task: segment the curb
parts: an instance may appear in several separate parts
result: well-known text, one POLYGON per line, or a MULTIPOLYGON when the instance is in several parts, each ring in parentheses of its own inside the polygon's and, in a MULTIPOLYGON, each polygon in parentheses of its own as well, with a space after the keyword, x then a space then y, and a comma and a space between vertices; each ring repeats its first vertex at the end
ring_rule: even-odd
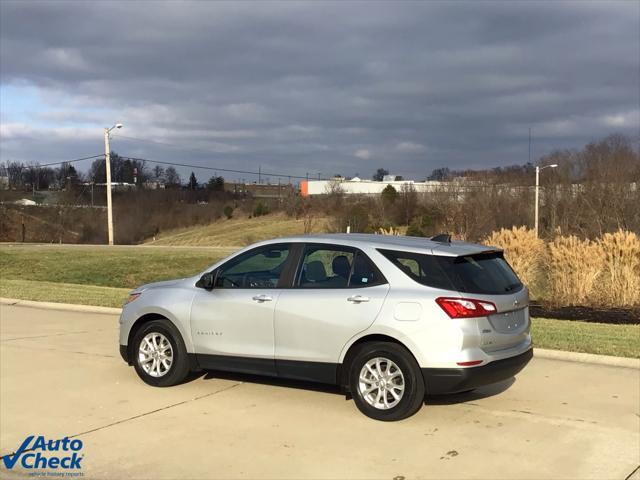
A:
POLYGON ((54 310, 69 311, 89 313, 110 314, 115 314, 120 315, 123 309, 117 308, 83 305, 48 302, 44 302, 25 300, 6 298, 0 298, 0 305, 19 306, 34 308, 54 310))
MULTIPOLYGON (((534 357, 548 359, 582 363, 603 365, 636 369, 640 369, 640 359, 634 358, 621 357, 555 350, 542 349, 534 347, 534 357)), ((4 298, 0 298, 0 305, 22 306, 34 308, 56 310, 82 312, 88 313, 111 314, 120 315, 122 309, 106 307, 35 301, 4 298)))
POLYGON ((574 352, 536 348, 534 344, 534 357, 541 358, 574 362, 594 364, 628 368, 640 369, 640 359, 636 358, 621 357, 574 352))

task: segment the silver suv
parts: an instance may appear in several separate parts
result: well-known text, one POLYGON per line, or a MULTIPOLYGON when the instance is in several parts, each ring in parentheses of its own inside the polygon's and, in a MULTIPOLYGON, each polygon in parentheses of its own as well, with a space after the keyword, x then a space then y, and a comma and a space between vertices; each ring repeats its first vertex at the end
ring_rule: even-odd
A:
POLYGON ((120 353, 146 383, 164 388, 184 381, 190 371, 208 369, 260 374, 340 385, 351 394, 358 408, 369 417, 390 422, 411 416, 421 407, 426 394, 456 393, 511 378, 532 358, 527 288, 520 282, 497 248, 451 241, 445 235, 434 239, 360 234, 339 234, 282 238, 251 245, 193 277, 144 285, 131 292, 120 319, 120 353))

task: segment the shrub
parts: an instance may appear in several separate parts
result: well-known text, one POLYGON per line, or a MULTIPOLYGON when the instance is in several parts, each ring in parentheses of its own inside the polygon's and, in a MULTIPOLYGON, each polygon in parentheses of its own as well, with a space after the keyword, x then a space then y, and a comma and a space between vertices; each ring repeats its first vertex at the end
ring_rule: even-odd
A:
POLYGON ((601 283, 599 301, 605 305, 618 307, 640 305, 640 239, 635 233, 619 230, 614 233, 607 233, 598 239, 597 243, 602 252, 604 265, 600 279, 601 283))
POLYGON ((524 284, 530 289, 531 296, 535 298, 540 298, 541 294, 541 288, 545 255, 545 246, 544 241, 536 237, 535 231, 523 227, 514 227, 493 232, 483 240, 483 243, 501 248, 504 250, 505 257, 524 284))
POLYGON ((406 233, 407 236, 420 237, 421 237, 425 236, 423 232, 418 223, 414 222, 412 222, 408 227, 406 233))
POLYGON ((351 233, 356 233, 371 232, 368 206, 366 202, 358 201, 345 204, 344 208, 334 214, 333 220, 328 226, 328 230, 331 232, 345 232, 349 225, 351 233))
POLYGON ((269 206, 261 202, 259 202, 255 207, 253 211, 253 217, 257 217, 269 214, 270 210, 269 206))
POLYGON ((549 259, 549 273, 550 299, 553 303, 564 305, 582 305, 595 303, 594 288, 599 275, 601 274, 604 262, 604 256, 599 243, 588 240, 581 240, 574 236, 567 237, 556 237, 549 245, 548 251, 549 259))
POLYGON ((383 190, 381 194, 381 196, 383 203, 390 205, 394 204, 398 196, 398 192, 397 191, 393 186, 389 184, 383 190))
POLYGON ((431 216, 427 214, 423 214, 413 218, 407 229, 406 234, 408 236, 422 237, 426 237, 431 236, 430 232, 434 231, 434 224, 433 220, 431 216))
POLYGON ((231 219, 233 215, 233 207, 232 207, 229 205, 228 205, 224 207, 223 212, 227 219, 231 219))

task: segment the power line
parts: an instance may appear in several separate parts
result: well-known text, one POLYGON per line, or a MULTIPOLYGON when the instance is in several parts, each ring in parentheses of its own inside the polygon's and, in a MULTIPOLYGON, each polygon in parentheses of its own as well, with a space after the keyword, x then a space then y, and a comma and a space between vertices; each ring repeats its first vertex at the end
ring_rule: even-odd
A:
MULTIPOLYGON (((104 157, 104 154, 100 154, 96 155, 90 156, 69 160, 65 160, 61 161, 42 164, 29 165, 21 164, 20 168, 23 169, 40 168, 52 166, 78 162, 86 160, 93 159, 100 157, 104 157)), ((7 162, 7 164, 11 162, 7 162)))
POLYGON ((124 135, 118 133, 112 135, 112 138, 118 138, 127 140, 131 140, 146 143, 167 146, 184 150, 188 150, 196 152, 205 153, 211 155, 211 150, 207 148, 196 147, 155 140, 146 139, 124 135))
MULTIPOLYGON (((283 177, 308 180, 308 176, 298 176, 287 174, 275 174, 258 171, 257 172, 218 168, 214 167, 205 167, 168 162, 164 162, 151 160, 145 160, 152 163, 165 164, 216 171, 218 170, 230 173, 237 173, 257 175, 259 178, 267 176, 283 177)), ((114 138, 119 138, 153 144, 173 147, 188 150, 206 153, 210 153, 208 149, 190 146, 186 146, 168 142, 146 139, 124 135, 118 133, 113 135, 114 138)), ((144 160, 146 159, 131 158, 129 157, 130 160, 144 160)))
POLYGON ((233 173, 254 175, 262 177, 266 176, 269 177, 280 177, 309 180, 307 176, 297 176, 289 174, 258 171, 252 171, 229 169, 217 167, 202 166, 182 163, 153 160, 144 158, 120 156, 121 158, 131 160, 146 162, 165 165, 184 167, 188 168, 233 173))
POLYGON ((207 151, 207 150, 194 147, 190 147, 172 143, 146 139, 119 134, 112 134, 112 138, 119 138, 147 143, 169 146, 184 149, 194 150, 201 151, 207 151))

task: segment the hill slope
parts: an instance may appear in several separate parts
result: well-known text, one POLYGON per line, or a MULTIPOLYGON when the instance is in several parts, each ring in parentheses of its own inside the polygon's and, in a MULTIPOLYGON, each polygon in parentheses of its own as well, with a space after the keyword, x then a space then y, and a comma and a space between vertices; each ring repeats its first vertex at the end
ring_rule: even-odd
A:
MULTIPOLYGON (((258 241, 277 237, 304 234, 304 220, 292 218, 282 214, 273 214, 260 217, 219 220, 206 226, 191 227, 163 232, 153 240, 144 243, 151 245, 184 246, 222 246, 226 247, 243 246, 258 241)), ((318 233, 327 231, 327 219, 316 219, 313 223, 312 233, 318 233)))

